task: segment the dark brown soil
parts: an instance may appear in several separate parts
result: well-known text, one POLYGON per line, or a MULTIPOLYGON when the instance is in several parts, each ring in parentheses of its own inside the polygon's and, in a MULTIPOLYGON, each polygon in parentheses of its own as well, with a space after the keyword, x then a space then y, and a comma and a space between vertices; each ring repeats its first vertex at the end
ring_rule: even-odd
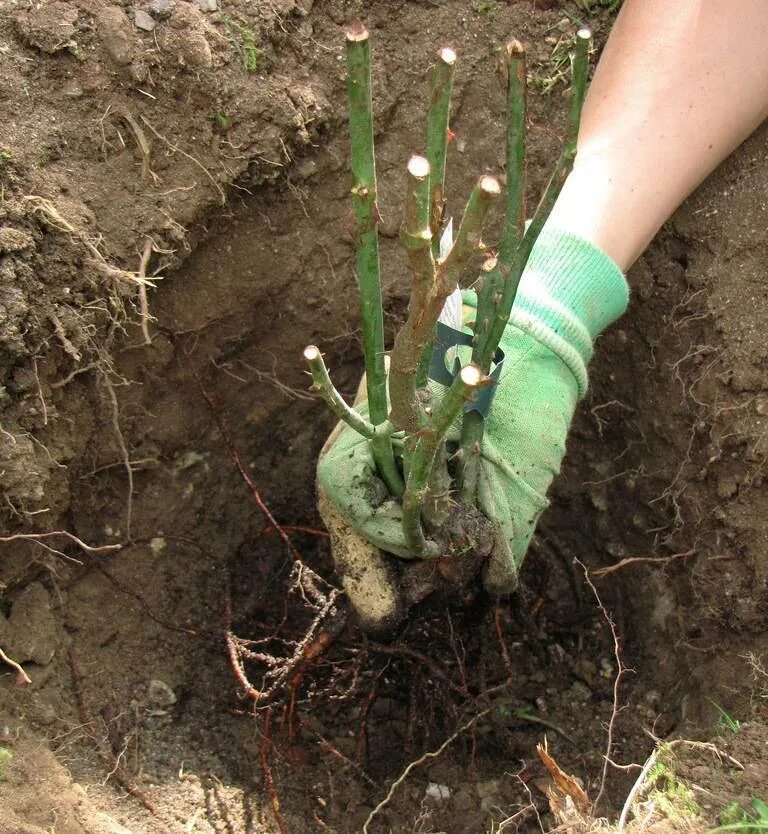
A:
MULTIPOLYGON (((449 208, 456 213, 478 173, 501 169, 503 113, 495 62, 500 43, 512 33, 532 44, 530 199, 552 168, 564 111, 558 40, 584 12, 581 3, 345 2, 219 0, 217 12, 189 0, 135 4, 157 15, 154 31, 139 30, 127 2, 0 2, 0 529, 5 536, 63 530, 111 551, 87 552, 64 537, 0 542, 0 648, 24 666, 33 684, 17 687, 14 669, 0 665, 0 831, 68 834, 277 831, 282 823, 287 831, 358 832, 404 768, 464 728, 440 755, 413 769, 369 827, 371 832, 541 831, 554 827, 535 746, 547 738, 551 755, 596 798, 607 751, 615 764, 643 763, 657 738, 713 738, 723 727, 714 703, 747 725, 720 744, 746 767, 742 777, 707 758, 682 764, 683 777, 711 792, 691 830, 706 830, 729 804, 768 796, 765 769, 765 697, 767 504, 764 490, 768 385, 765 380, 767 130, 763 127, 677 212, 630 274, 634 300, 627 316, 602 338, 560 480, 528 560, 521 595, 497 607, 488 600, 426 601, 387 642, 372 641, 350 624, 269 710, 255 711, 234 676, 223 635, 232 598, 232 631, 262 653, 289 656, 312 616, 289 551, 254 502, 230 457, 232 449, 305 563, 331 584, 333 565, 314 504, 314 459, 334 420, 308 392, 300 351, 309 342, 322 346, 340 390, 353 393, 361 365, 349 206, 342 50, 344 25, 362 16, 373 32, 384 287, 390 338, 407 302, 407 273, 397 237, 403 162, 422 142, 427 66, 436 47, 449 42, 460 53, 449 160, 449 208), (147 239, 155 245, 147 271, 150 345, 144 343, 136 275, 147 239), (623 667, 610 751, 606 741, 619 665, 612 622, 623 667), (604 610, 584 579, 588 569, 604 610)), ((638 771, 610 768, 600 813, 615 821, 638 771)), ((588 21, 602 44, 611 15, 595 2, 588 21)), ((255 687, 269 669, 254 661, 246 669, 255 687)), ((655 831, 685 829, 657 821, 655 831)))

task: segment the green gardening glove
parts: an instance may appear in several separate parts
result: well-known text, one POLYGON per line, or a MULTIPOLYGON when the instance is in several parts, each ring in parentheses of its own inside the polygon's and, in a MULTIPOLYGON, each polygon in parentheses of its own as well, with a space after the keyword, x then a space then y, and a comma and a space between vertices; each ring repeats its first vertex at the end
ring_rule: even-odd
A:
MULTIPOLYGON (((517 575, 540 514, 548 504, 546 493, 553 478, 559 473, 569 426, 577 403, 587 391, 587 369, 596 336, 625 311, 628 300, 628 286, 619 268, 605 253, 586 241, 556 229, 545 227, 534 247, 521 281, 511 316, 500 345, 505 354, 502 375, 486 422, 478 487, 478 506, 497 527, 496 545, 483 575, 486 588, 494 594, 510 593, 517 585, 517 575)), ((389 497, 376 472, 367 441, 346 427, 322 457, 318 467, 318 486, 352 529, 377 548, 404 558, 409 557, 400 526, 399 504, 389 497)), ((464 305, 476 305, 474 293, 464 292, 464 305)))

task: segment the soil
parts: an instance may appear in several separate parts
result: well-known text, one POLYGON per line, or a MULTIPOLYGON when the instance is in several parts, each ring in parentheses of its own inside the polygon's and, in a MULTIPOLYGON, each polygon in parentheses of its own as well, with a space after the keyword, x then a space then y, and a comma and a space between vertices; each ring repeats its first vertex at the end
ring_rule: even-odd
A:
POLYGON ((495 57, 510 33, 531 44, 529 191, 533 201, 554 161, 565 108, 561 42, 579 18, 604 42, 613 12, 602 3, 358 2, 354 0, 151 0, 133 5, 103 0, 0 0, 0 599, 0 646, 32 679, 23 687, 11 665, 0 665, 0 832, 68 834, 301 831, 358 832, 408 764, 418 761, 370 823, 370 832, 541 831, 563 821, 535 746, 543 741, 564 772, 576 775, 604 818, 615 821, 640 770, 603 764, 642 765, 658 739, 714 739, 715 748, 680 756, 680 778, 690 783, 698 805, 683 822, 650 811, 653 831, 708 830, 731 804, 768 798, 766 697, 768 385, 766 381, 768 130, 763 126, 676 213, 629 275, 634 297, 628 315, 602 337, 559 480, 524 571, 521 593, 509 601, 427 599, 389 639, 374 640, 340 617, 328 544, 315 507, 313 465, 334 418, 308 392, 300 351, 308 342, 322 346, 338 387, 351 396, 362 366, 350 217, 343 54, 344 26, 362 17, 374 34, 374 87, 387 331, 390 339, 407 303, 407 271, 397 238, 403 162, 422 142, 427 67, 435 48, 448 42, 460 53, 449 156, 449 208, 458 211, 477 174, 503 167, 503 110, 495 57), (280 683, 268 658, 290 658, 321 608, 332 643, 280 683), (225 631, 253 652, 244 670, 255 688, 276 685, 272 706, 256 709, 233 672, 225 631), (293 554, 259 506, 262 501, 288 534, 293 554))

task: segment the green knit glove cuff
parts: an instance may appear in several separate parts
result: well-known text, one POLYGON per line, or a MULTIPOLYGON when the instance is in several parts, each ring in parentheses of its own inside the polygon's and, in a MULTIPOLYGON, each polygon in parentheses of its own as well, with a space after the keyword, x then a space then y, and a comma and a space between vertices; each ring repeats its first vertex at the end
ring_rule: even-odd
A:
MULTIPOLYGON (((586 367, 592 356, 594 340, 599 333, 626 311, 629 293, 627 282, 620 269, 610 257, 591 243, 567 232, 545 226, 534 245, 520 283, 509 322, 552 350, 569 367, 577 381, 580 399, 586 394, 588 384, 586 367)), ((474 306, 477 302, 468 294, 463 301, 474 306)))

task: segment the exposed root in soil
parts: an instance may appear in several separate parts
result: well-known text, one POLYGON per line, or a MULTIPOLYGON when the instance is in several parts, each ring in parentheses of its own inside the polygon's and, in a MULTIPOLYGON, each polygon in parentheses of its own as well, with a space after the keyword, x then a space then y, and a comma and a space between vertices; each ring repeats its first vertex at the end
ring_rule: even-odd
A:
POLYGON ((115 755, 107 741, 98 735, 85 696, 82 683, 82 677, 74 648, 70 646, 68 652, 70 667, 75 694, 82 723, 97 752, 106 764, 108 768, 109 777, 113 778, 117 783, 142 804, 152 815, 157 813, 156 807, 134 783, 127 774, 119 756, 115 755))
POLYGON ((410 763, 401 774, 391 785, 386 795, 374 808, 368 816, 363 827, 363 834, 368 834, 370 825, 374 819, 390 802, 399 786, 403 784, 413 770, 422 765, 429 760, 437 758, 463 733, 470 729, 490 712, 490 708, 486 708, 463 724, 442 743, 436 750, 427 752, 410 763))
POLYGON ((33 682, 27 673, 19 663, 11 658, 3 651, 2 647, 0 647, 0 660, 15 670, 17 674, 17 678, 16 679, 17 685, 27 685, 33 682))

